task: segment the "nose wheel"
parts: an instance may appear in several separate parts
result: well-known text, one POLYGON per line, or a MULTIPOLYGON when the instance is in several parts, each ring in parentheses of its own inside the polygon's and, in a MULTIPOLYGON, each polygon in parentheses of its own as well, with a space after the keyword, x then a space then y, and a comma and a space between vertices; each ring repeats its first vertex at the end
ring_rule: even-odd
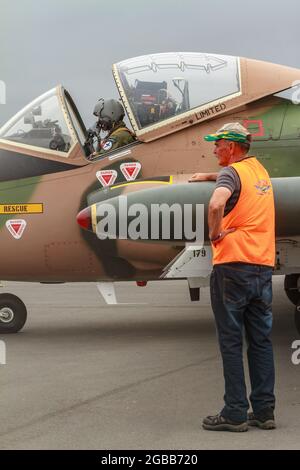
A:
POLYGON ((27 310, 24 304, 21 299, 16 296, 8 293, 4 293, 0 295, 0 334, 16 333, 21 330, 25 323, 27 318, 27 310))

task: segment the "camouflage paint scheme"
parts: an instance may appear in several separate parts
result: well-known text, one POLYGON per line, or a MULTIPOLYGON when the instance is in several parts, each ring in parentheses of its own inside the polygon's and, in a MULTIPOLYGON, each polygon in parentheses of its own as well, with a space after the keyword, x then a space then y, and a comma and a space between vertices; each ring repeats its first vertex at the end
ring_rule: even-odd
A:
MULTIPOLYGON (((120 165, 127 162, 138 162, 142 165, 137 180, 157 179, 174 175, 173 184, 185 183, 194 172, 212 172, 220 170, 213 155, 213 145, 203 140, 204 135, 213 132, 227 122, 238 121, 247 125, 254 134, 254 142, 251 150, 267 168, 273 178, 285 177, 288 188, 289 177, 300 177, 300 106, 283 100, 272 95, 291 87, 292 83, 300 78, 300 71, 283 66, 241 58, 240 62, 242 94, 226 102, 226 108, 214 116, 200 117, 191 109, 189 121, 178 116, 176 123, 166 123, 138 134, 139 142, 110 152, 93 161, 87 161, 78 139, 68 158, 63 160, 66 170, 28 178, 0 182, 0 204, 27 203, 43 203, 44 211, 40 214, 0 214, 0 241, 1 247, 0 278, 4 280, 54 282, 113 280, 137 280, 158 279, 163 269, 182 249, 182 245, 157 243, 152 244, 127 240, 113 240, 101 241, 91 232, 82 230, 76 220, 77 214, 91 203, 96 193, 102 192, 104 198, 114 191, 115 195, 118 189, 103 189, 95 174, 100 170, 118 170, 118 177, 113 185, 127 183, 125 187, 119 189, 120 193, 138 190, 137 184, 128 184, 120 169, 120 165), (5 221, 13 218, 26 220, 27 226, 20 240, 14 239, 5 226, 5 221)), ((52 154, 1 139, 0 152, 13 152, 55 162, 63 161, 59 155, 52 154)), ((63 87, 58 87, 58 93, 63 96, 63 87)), ((163 182, 151 183, 160 186, 163 182)))

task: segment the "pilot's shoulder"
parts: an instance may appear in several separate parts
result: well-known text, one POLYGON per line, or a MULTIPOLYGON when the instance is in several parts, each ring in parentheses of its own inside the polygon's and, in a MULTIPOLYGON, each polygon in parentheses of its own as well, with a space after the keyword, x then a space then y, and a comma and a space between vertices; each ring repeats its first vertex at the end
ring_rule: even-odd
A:
POLYGON ((123 128, 124 127, 117 129, 113 132, 110 135, 110 137, 116 138, 119 140, 125 140, 130 142, 135 140, 135 138, 133 134, 130 130, 125 127, 123 128))

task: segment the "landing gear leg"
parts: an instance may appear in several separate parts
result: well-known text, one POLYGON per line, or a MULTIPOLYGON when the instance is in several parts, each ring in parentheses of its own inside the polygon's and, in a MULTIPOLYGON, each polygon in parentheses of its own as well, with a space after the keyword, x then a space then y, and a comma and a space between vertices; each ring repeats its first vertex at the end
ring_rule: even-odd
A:
POLYGON ((16 333, 21 330, 25 323, 27 318, 27 311, 25 306, 21 299, 16 296, 8 293, 4 293, 0 295, 0 334, 16 333))

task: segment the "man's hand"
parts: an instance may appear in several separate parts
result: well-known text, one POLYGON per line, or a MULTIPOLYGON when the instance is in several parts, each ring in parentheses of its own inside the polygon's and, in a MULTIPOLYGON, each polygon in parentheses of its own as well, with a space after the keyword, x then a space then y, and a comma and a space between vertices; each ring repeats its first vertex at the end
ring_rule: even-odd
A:
POLYGON ((193 182, 210 181, 216 181, 217 177, 217 173, 195 173, 189 180, 189 182, 193 182))
POLYGON ((215 240, 211 240, 211 242, 215 245, 225 238, 228 234, 233 232, 236 231, 236 228, 232 228, 225 230, 221 231, 219 235, 215 240))

